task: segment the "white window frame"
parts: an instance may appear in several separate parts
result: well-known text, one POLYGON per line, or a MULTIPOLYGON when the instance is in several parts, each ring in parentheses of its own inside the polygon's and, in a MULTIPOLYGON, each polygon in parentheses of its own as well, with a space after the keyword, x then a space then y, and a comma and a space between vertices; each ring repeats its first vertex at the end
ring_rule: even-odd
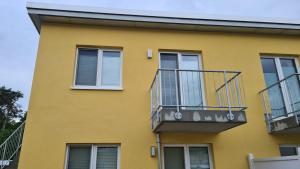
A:
POLYGON ((182 147, 184 150, 184 157, 185 165, 185 169, 191 169, 190 166, 190 160, 189 151, 189 147, 203 147, 208 148, 208 153, 210 169, 213 169, 213 165, 212 152, 211 145, 209 144, 163 144, 162 147, 162 169, 165 169, 165 163, 164 148, 167 147, 182 147))
POLYGON ((112 147, 117 148, 117 169, 120 169, 120 145, 114 144, 67 144, 66 154, 65 159, 65 164, 64 169, 68 169, 69 155, 69 151, 70 147, 90 147, 91 151, 90 160, 90 169, 96 169, 97 160, 97 149, 99 148, 112 147))
MULTIPOLYGON (((177 55, 178 69, 178 70, 182 69, 180 67, 182 63, 181 64, 183 55, 194 55, 198 57, 198 60, 199 70, 203 70, 202 60, 202 56, 201 53, 193 52, 177 52, 163 51, 159 51, 159 65, 158 65, 160 70, 161 68, 161 54, 167 53, 168 54, 175 54, 177 55)), ((200 80, 202 96, 203 106, 205 110, 207 105, 206 102, 206 98, 204 82, 204 72, 200 73, 200 80)), ((182 96, 181 98, 179 98, 181 103, 185 102, 184 101, 182 96)), ((162 95, 160 95, 160 100, 162 105, 162 95)), ((181 88, 179 89, 182 94, 183 90, 182 92, 183 89, 181 88)), ((162 86, 160 83, 160 91, 162 91, 161 86, 162 86)), ((180 81, 180 86, 182 86, 181 82, 180 81)))
POLYGON ((74 73, 72 89, 86 89, 105 90, 123 90, 123 51, 120 49, 99 48, 80 47, 79 46, 76 50, 75 66, 74 73), (77 69, 78 64, 79 50, 81 49, 85 49, 90 50, 88 49, 94 50, 98 50, 97 61, 97 67, 96 80, 96 84, 95 86, 81 85, 76 85, 77 69), (103 51, 107 52, 120 52, 120 75, 119 84, 121 85, 116 86, 112 85, 108 86, 109 85, 102 85, 101 82, 102 61, 103 59, 103 51))
MULTIPOLYGON (((285 78, 284 77, 283 71, 281 65, 280 59, 289 59, 294 60, 294 61, 296 68, 297 73, 299 73, 300 71, 299 64, 298 60, 296 56, 292 56, 276 55, 263 55, 262 54, 261 59, 274 59, 277 72, 277 75, 279 79, 279 81, 285 78)), ((283 95, 283 99, 286 111, 288 112, 292 112, 291 104, 290 104, 291 102, 288 96, 288 91, 287 87, 285 83, 280 83, 281 89, 283 95)), ((280 117, 282 118, 277 118, 274 120, 279 120, 285 117, 280 117)), ((294 114, 290 114, 287 116, 294 116, 294 114)), ((266 87, 268 87, 267 85, 266 87)))
MULTIPOLYGON (((291 147, 296 148, 297 154, 299 157, 300 155, 300 145, 298 144, 282 144, 278 146, 280 147, 278 148, 285 147, 291 147)), ((280 149, 279 148, 279 150, 280 150, 280 149)))

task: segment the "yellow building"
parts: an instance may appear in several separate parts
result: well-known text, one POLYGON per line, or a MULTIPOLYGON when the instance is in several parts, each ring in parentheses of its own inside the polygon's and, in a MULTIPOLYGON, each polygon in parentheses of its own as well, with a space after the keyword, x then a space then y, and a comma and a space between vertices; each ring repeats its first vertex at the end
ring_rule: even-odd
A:
POLYGON ((300 94, 297 73, 300 50, 300 24, 280 21, 227 18, 220 19, 189 14, 118 10, 32 3, 28 3, 28 12, 40 35, 40 40, 28 113, 19 165, 19 169, 206 169, 249 169, 247 157, 250 152, 257 157, 271 157, 297 154, 300 141, 297 113, 299 109, 300 94))

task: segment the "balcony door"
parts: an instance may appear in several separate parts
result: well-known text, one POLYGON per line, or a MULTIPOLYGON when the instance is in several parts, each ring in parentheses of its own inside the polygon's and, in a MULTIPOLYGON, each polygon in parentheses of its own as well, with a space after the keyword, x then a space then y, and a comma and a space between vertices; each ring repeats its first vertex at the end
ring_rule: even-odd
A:
POLYGON ((161 75, 162 97, 162 101, 163 105, 172 105, 193 106, 198 107, 204 105, 203 100, 203 85, 201 80, 202 78, 202 73, 199 72, 201 66, 200 61, 199 54, 171 53, 160 53, 160 61, 161 75))
MULTIPOLYGON (((293 76, 285 80, 280 83, 269 88, 268 92, 272 114, 273 119, 274 118, 285 115, 292 112, 296 110, 300 110, 300 101, 299 80, 297 76, 293 76)), ((293 74, 298 72, 297 67, 297 60, 293 58, 281 57, 264 57, 261 59, 265 80, 267 86, 270 86, 281 80, 286 78, 293 74)))

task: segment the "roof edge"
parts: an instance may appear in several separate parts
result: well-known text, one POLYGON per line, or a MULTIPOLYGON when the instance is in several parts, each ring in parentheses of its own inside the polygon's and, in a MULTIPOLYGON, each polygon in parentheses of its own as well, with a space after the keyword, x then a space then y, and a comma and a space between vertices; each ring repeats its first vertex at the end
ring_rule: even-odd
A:
MULTIPOLYGON (((81 21, 90 19, 102 21, 111 21, 111 25, 122 26, 119 21, 125 22, 131 23, 131 26, 137 27, 138 24, 141 27, 146 27, 150 25, 153 27, 162 28, 162 27, 167 28, 167 25, 173 25, 171 29, 176 29, 176 25, 181 29, 192 26, 197 27, 208 27, 212 28, 217 27, 221 30, 231 27, 235 28, 233 32, 238 32, 242 29, 250 28, 257 29, 265 29, 264 32, 268 33, 267 29, 278 29, 282 30, 281 33, 291 30, 300 34, 300 20, 282 19, 269 19, 263 18, 259 20, 256 18, 245 18, 227 17, 218 18, 215 16, 193 13, 180 13, 156 11, 149 11, 117 9, 112 9, 96 7, 51 4, 47 3, 29 2, 28 1, 27 6, 28 13, 37 30, 40 31, 41 23, 45 20, 45 16, 53 18, 51 20, 55 22, 59 17, 66 18, 73 18, 77 24, 81 21)), ((64 22, 61 19, 60 22, 64 22)))

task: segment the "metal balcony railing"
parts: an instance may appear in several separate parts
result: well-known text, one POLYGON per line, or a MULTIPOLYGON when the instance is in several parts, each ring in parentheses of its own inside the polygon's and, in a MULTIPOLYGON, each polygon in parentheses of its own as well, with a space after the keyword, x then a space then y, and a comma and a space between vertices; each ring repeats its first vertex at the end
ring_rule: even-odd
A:
POLYGON ((23 134, 25 126, 25 122, 23 122, 0 146, 0 159, 1 157, 0 165, 0 169, 2 169, 8 166, 12 160, 13 158, 17 153, 20 150, 22 143, 23 134))
MULTIPOLYGON (((267 123, 270 124, 270 122, 287 117, 298 115, 300 111, 300 78, 300 74, 293 74, 271 85, 259 92, 260 95, 262 99, 263 106, 266 117, 267 123)), ((299 124, 297 117, 296 119, 299 124)))
POLYGON ((225 110, 229 112, 228 117, 230 120, 232 117, 232 111, 241 111, 246 108, 245 104, 244 93, 241 75, 241 72, 233 71, 220 71, 214 70, 210 71, 202 70, 159 69, 158 69, 155 75, 155 77, 151 86, 151 105, 152 119, 164 108, 176 108, 178 113, 181 110, 225 110))

